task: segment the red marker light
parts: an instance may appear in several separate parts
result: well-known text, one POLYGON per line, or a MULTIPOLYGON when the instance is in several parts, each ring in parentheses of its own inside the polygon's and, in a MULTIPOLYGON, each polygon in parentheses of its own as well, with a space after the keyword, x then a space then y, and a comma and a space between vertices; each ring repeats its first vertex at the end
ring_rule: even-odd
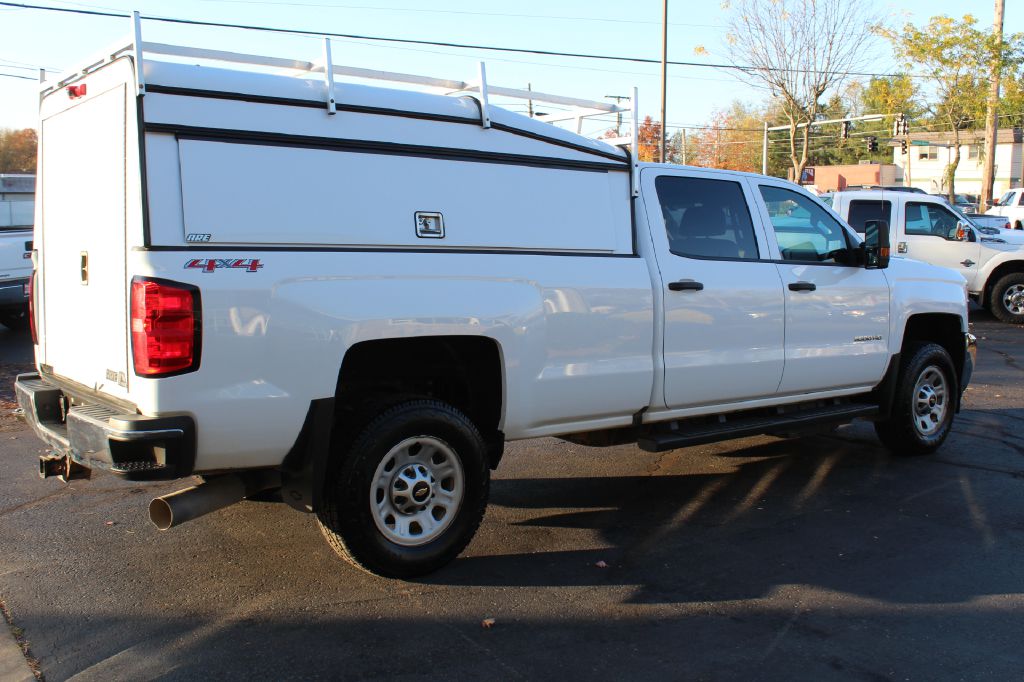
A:
POLYGON ((85 96, 87 93, 87 87, 85 83, 77 85, 72 85, 67 87, 67 91, 69 98, 74 99, 85 96))

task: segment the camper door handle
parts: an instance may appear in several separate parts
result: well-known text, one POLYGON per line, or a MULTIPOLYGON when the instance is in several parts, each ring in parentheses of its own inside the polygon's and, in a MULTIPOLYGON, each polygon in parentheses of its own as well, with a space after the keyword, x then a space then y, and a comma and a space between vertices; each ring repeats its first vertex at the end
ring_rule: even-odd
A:
POLYGON ((791 283, 787 287, 792 291, 816 291, 816 286, 814 283, 802 281, 791 283))

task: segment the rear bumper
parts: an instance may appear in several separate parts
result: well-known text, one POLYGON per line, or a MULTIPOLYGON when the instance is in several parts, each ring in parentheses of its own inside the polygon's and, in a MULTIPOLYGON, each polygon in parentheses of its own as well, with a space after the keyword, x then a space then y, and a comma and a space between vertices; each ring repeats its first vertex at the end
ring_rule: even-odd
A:
POLYGON ((96 403, 86 404, 71 400, 59 387, 35 374, 23 374, 16 378, 15 387, 19 404, 35 433, 55 451, 86 467, 107 470, 131 480, 164 480, 180 478, 192 474, 195 458, 195 425, 191 416, 149 417, 136 414, 124 414, 114 408, 96 403))
POLYGON ((21 278, 12 280, 4 280, 0 281, 0 308, 13 307, 27 305, 28 301, 28 296, 26 292, 26 288, 29 282, 29 278, 21 278))

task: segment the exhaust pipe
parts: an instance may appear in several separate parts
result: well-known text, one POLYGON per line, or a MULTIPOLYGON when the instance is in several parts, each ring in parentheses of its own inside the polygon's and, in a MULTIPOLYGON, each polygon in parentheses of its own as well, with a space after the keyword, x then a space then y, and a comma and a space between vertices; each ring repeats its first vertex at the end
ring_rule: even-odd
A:
POLYGON ((203 483, 152 500, 149 506, 150 519, 158 529, 163 531, 204 515, 239 502, 243 499, 268 489, 280 486, 280 478, 278 472, 265 471, 240 474, 227 474, 206 478, 203 483))

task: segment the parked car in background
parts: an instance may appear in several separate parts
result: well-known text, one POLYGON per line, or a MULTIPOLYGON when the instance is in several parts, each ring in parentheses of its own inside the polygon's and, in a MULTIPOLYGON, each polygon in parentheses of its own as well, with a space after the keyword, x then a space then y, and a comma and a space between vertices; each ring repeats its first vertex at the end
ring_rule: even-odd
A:
MULTIPOLYGON (((955 194, 952 204, 962 212, 967 213, 974 213, 978 210, 977 198, 971 199, 971 195, 955 194)), ((948 195, 941 193, 934 193, 930 195, 941 198, 949 202, 948 195)))
POLYGON ((998 201, 994 202, 994 206, 985 212, 988 215, 996 215, 1006 217, 1011 225, 1012 229, 1019 230, 1024 229, 1024 189, 1018 188, 1007 191, 998 201))

